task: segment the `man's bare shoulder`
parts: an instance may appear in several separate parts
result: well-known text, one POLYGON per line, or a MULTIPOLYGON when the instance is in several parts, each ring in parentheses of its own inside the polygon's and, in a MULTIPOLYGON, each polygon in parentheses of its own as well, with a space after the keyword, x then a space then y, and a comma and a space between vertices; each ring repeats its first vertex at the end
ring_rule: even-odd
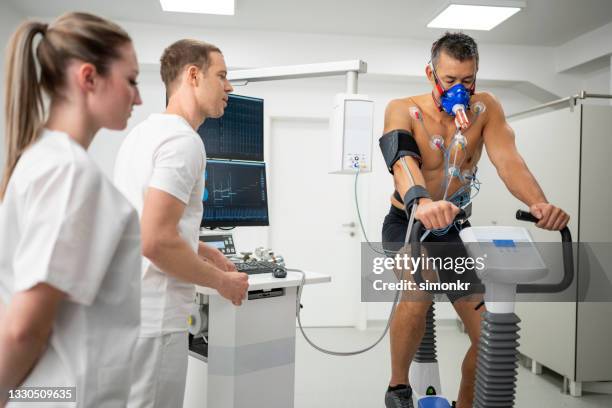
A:
POLYGON ((394 99, 389 102, 387 106, 387 112, 392 113, 402 112, 406 113, 409 112, 410 108, 415 106, 420 107, 423 102, 423 98, 429 95, 416 95, 414 96, 409 96, 401 98, 394 99))
POLYGON ((396 99, 392 99, 387 105, 386 110, 387 114, 396 113, 401 112, 408 111, 410 105, 409 104, 409 98, 398 98, 396 99))
POLYGON ((500 108, 501 104, 498 98, 492 93, 488 91, 481 91, 483 92, 478 92, 473 95, 470 102, 472 104, 479 101, 485 104, 486 108, 500 108))

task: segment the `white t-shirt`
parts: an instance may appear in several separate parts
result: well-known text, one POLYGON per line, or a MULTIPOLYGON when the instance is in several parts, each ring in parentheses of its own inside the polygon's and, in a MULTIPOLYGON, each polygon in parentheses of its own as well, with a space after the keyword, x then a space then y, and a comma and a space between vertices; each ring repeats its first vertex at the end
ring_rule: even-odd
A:
POLYGON ((128 398, 130 386, 130 359, 139 331, 139 304, 140 284, 137 269, 141 263, 139 222, 136 211, 98 168, 84 149, 63 132, 44 130, 39 140, 22 155, 13 173, 0 209, 0 301, 7 306, 16 292, 25 291, 40 283, 46 283, 66 293, 68 297, 60 305, 47 348, 22 386, 76 386, 77 407, 122 406, 128 398))
MULTIPOLYGON (((199 229, 203 213, 202 198, 204 187, 204 176, 206 157, 202 140, 185 119, 177 115, 167 114, 153 114, 136 126, 125 139, 116 158, 114 177, 115 183, 142 216, 144 196, 150 186, 172 195, 185 204, 185 209, 178 225, 179 234, 197 253, 199 237, 199 229)), ((142 316, 141 337, 154 337, 178 331, 186 331, 188 327, 187 320, 195 294, 195 288, 193 284, 178 279, 161 271, 147 259, 143 257, 142 274, 142 316)))

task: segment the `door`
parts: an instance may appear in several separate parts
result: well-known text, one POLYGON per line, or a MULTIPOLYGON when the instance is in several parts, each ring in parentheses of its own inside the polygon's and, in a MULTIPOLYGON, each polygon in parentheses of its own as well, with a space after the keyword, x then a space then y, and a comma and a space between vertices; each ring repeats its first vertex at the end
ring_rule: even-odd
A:
POLYGON ((330 134, 328 120, 323 118, 272 118, 269 129, 269 161, 270 247, 285 258, 287 267, 328 274, 332 277, 331 283, 304 287, 303 293, 301 319, 304 326, 356 326, 360 315, 360 248, 358 222, 353 199, 354 176, 328 174, 329 140, 330 134))

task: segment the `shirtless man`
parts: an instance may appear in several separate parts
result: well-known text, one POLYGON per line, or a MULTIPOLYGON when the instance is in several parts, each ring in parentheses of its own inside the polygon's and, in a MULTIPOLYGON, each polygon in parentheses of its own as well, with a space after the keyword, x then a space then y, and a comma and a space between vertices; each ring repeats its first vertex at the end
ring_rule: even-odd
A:
MULTIPOLYGON (((514 132, 508 124, 499 101, 492 94, 485 92, 474 93, 478 66, 478 47, 470 36, 460 33, 447 33, 432 44, 431 61, 426 68, 426 75, 433 88, 432 93, 390 101, 385 113, 384 138, 398 130, 395 134, 404 153, 390 158, 388 154, 383 153, 393 177, 396 190, 391 199, 392 206, 383 224, 383 243, 404 243, 412 203, 418 203, 415 217, 429 230, 437 230, 437 234, 430 233, 425 241, 438 242, 461 242, 457 232, 470 224, 457 225, 453 223, 460 206, 469 201, 470 185, 475 176, 475 170, 484 146, 490 159, 509 191, 529 207, 531 213, 539 219, 538 227, 550 230, 559 230, 565 227, 569 219, 568 214, 548 202, 542 190, 516 149, 514 132), (462 98, 466 109, 455 114, 452 107, 462 98), (455 176, 444 178, 448 167, 456 167, 455 176), (449 152, 450 164, 445 165, 445 152, 449 152), (465 139, 455 136, 459 127, 465 139)), ((391 349, 392 373, 385 399, 386 407, 413 407, 412 390, 408 381, 408 370, 425 330, 425 317, 431 301, 401 301, 397 308, 391 326, 391 349)), ((476 360, 482 309, 476 311, 475 307, 481 299, 480 295, 465 296, 470 293, 453 293, 448 296, 467 330, 471 343, 462 365, 462 376, 456 408, 473 407, 476 360)))

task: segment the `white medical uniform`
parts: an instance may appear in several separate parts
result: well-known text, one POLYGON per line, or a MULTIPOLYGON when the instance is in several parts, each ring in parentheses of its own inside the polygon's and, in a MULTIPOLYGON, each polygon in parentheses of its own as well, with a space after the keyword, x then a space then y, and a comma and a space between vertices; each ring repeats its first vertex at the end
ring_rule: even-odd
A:
MULTIPOLYGON (((44 130, 39 140, 22 155, 13 173, 0 208, 0 301, 7 305, 17 292, 28 290, 39 283, 46 283, 66 293, 68 297, 60 304, 47 349, 21 386, 76 386, 76 407, 124 407, 129 394, 131 357, 138 336, 140 280, 136 269, 141 263, 138 213, 102 173, 84 149, 63 132, 44 130)), ((75 406, 75 404, 39 403, 30 404, 16 403, 8 406, 75 406)))
MULTIPOLYGON (((166 114, 153 114, 133 129, 123 143, 116 159, 114 181, 118 187, 142 216, 144 196, 148 188, 152 187, 172 195, 186 205, 178 226, 179 235, 197 252, 199 239, 199 229, 203 211, 202 200, 206 159, 203 143, 198 135, 184 118, 176 115, 166 114)), ((188 349, 188 325, 187 320, 195 294, 195 285, 182 281, 161 271, 145 257, 142 266, 142 324, 134 361, 134 376, 129 407, 182 407, 186 377, 188 349)))

